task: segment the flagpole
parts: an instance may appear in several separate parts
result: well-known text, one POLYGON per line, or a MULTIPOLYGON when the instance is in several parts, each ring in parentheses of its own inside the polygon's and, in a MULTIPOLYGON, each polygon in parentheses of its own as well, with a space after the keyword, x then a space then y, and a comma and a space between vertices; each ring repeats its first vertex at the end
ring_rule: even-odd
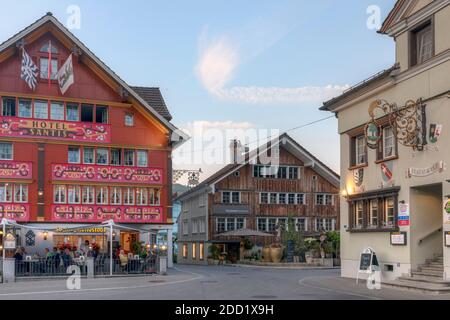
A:
POLYGON ((49 89, 51 84, 51 79, 52 67, 51 65, 52 61, 51 44, 51 40, 49 40, 48 55, 48 83, 49 89))

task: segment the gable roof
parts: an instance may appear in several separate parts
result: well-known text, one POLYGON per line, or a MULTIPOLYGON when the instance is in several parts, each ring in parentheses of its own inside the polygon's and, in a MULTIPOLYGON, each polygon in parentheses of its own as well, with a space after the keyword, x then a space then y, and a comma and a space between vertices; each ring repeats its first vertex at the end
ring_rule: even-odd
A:
POLYGON ((87 56, 113 80, 134 98, 153 116, 167 129, 172 133, 172 139, 175 139, 174 146, 178 146, 190 138, 188 136, 172 124, 168 119, 170 116, 164 102, 156 102, 157 98, 151 99, 153 106, 143 97, 134 90, 92 52, 72 33, 49 12, 44 16, 33 23, 4 42, 0 46, 0 53, 11 47, 15 47, 17 42, 46 24, 50 23, 60 31, 81 50, 81 52, 87 56), (161 115, 159 111, 163 111, 161 115), (161 106, 164 105, 165 109, 161 106))
POLYGON ((281 144, 281 146, 298 158, 307 166, 313 167, 316 172, 336 187, 339 188, 340 182, 340 176, 312 154, 286 133, 283 134, 272 140, 268 144, 264 144, 264 148, 259 147, 254 150, 248 152, 245 157, 246 161, 243 163, 229 164, 225 166, 200 183, 200 184, 178 196, 175 200, 182 200, 201 192, 205 189, 225 178, 242 167, 248 164, 266 150, 268 145, 276 145, 281 144))
POLYGON ((173 119, 166 105, 162 95, 160 89, 155 87, 151 87, 131 86, 132 89, 140 96, 154 109, 162 116, 169 121, 173 119))

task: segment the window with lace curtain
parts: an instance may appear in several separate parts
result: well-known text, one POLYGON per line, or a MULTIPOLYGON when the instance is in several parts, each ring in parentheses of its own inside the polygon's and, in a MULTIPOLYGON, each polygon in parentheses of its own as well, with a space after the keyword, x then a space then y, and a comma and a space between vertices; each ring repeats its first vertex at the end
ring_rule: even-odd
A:
POLYGON ((433 23, 432 21, 428 21, 412 31, 410 39, 410 65, 412 66, 423 63, 431 58, 434 54, 434 44, 433 23))

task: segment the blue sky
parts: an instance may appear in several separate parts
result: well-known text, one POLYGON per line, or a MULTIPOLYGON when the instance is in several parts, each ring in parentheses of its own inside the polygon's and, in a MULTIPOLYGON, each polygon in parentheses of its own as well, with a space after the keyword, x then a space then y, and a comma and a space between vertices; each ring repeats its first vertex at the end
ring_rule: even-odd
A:
MULTIPOLYGON (((328 0, 306 1, 297 0, 257 1, 124 1, 33 1, 7 2, 0 13, 0 42, 5 40, 51 10, 64 25, 69 16, 66 11, 69 5, 78 5, 81 10, 81 28, 71 31, 99 57, 126 81, 131 85, 160 86, 177 126, 187 128, 199 120, 209 126, 224 127, 278 128, 282 131, 329 115, 318 110, 321 100, 335 95, 348 85, 354 84, 394 63, 394 41, 388 37, 380 35, 366 27, 368 16, 366 12, 368 5, 379 5, 383 20, 394 5, 395 0, 350 0, 342 1, 328 0)), ((290 132, 293 137, 335 170, 339 171, 339 144, 336 119, 331 119, 309 127, 290 132)))

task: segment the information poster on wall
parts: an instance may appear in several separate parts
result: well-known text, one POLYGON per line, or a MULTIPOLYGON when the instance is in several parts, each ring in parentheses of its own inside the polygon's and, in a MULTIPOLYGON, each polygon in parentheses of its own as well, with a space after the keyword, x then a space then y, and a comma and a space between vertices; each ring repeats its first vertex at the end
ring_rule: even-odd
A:
POLYGON ((409 208, 410 208, 408 203, 400 203, 399 206, 398 221, 398 225, 401 226, 410 226, 410 212, 409 208))
POLYGON ((448 199, 444 201, 444 223, 446 224, 450 224, 450 199, 448 199))
POLYGON ((450 232, 448 231, 446 231, 445 234, 445 245, 446 247, 450 247, 450 232))
POLYGON ((390 239, 391 245, 400 246, 405 246, 407 243, 407 233, 405 232, 392 232, 390 235, 390 239))

